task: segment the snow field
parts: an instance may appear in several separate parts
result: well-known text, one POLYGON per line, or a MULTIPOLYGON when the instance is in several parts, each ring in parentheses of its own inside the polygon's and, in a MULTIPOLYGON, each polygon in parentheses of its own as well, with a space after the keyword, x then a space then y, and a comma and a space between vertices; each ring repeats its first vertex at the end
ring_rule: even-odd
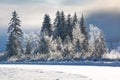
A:
POLYGON ((78 74, 65 73, 60 71, 51 71, 47 69, 43 69, 41 68, 45 66, 28 65, 0 65, 0 80, 91 80, 87 78, 88 77, 82 76, 78 74))
MULTIPOLYGON (((19 74, 19 78, 25 77, 24 78, 26 77, 22 76, 23 74, 27 76, 27 75, 31 77, 27 79, 32 80, 34 79, 31 78, 35 77, 39 76, 40 79, 40 77, 40 76, 44 76, 45 75, 37 74, 41 72, 41 71, 45 73, 43 74, 47 73, 50 74, 45 76, 49 77, 50 77, 50 80, 57 80, 55 79, 59 78, 59 80, 75 80, 79 79, 78 80, 86 80, 86 78, 84 76, 86 76, 90 79, 87 80, 120 80, 120 67, 112 67, 96 66, 69 66, 65 65, 67 66, 63 65, 0 65, 0 77, 1 79, 1 74, 5 74, 3 72, 5 71, 6 74, 8 74, 11 72, 8 70, 12 68, 15 72, 12 72, 15 73, 16 71, 17 75, 16 73, 17 77, 19 74), (63 77, 60 79, 60 75, 61 76, 63 77), (80 79, 81 77, 84 79, 80 79), (23 71, 23 72, 21 71, 22 69, 23 71), (1 70, 2 68, 2 72, 1 70), (84 75, 82 76, 80 75, 84 75), (76 77, 73 77, 74 76, 76 77)), ((17 80, 21 80, 19 79, 14 79, 17 80)), ((6 80, 8 79, 4 79, 2 80, 6 80)), ((38 79, 36 79, 34 80, 40 80, 38 79)), ((26 79, 21 79, 24 80, 26 79)), ((13 78, 12 80, 14 80, 13 78)), ((48 78, 47 80, 49 80, 48 78)))

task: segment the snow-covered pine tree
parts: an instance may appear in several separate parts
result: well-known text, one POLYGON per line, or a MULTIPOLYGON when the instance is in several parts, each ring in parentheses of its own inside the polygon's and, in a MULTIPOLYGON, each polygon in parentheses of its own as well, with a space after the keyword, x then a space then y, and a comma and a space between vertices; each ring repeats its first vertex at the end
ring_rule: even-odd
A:
POLYGON ((59 11, 56 13, 56 17, 54 23, 55 30, 54 31, 54 38, 60 37, 62 40, 63 43, 66 37, 65 26, 66 26, 65 23, 65 16, 63 11, 59 12, 59 11))
POLYGON ((94 59, 98 59, 102 58, 103 54, 104 54, 108 53, 106 52, 106 48, 104 36, 103 32, 97 27, 93 25, 90 25, 90 33, 91 39, 90 37, 91 43, 90 42, 91 47, 88 49, 92 49, 90 50, 92 54, 91 57, 94 59))
POLYGON ((47 38, 51 36, 52 35, 52 31, 50 18, 49 15, 45 15, 43 23, 41 30, 41 33, 39 34, 41 34, 38 48, 35 50, 35 53, 46 54, 50 53, 49 52, 49 45, 47 44, 49 44, 47 40, 47 38))
POLYGON ((76 53, 80 53, 81 51, 81 44, 79 40, 80 39, 78 39, 75 46, 75 51, 76 53))
POLYGON ((52 30, 51 25, 52 27, 51 22, 49 15, 45 15, 43 23, 40 34, 41 36, 40 37, 39 46, 35 49, 35 53, 44 54, 48 54, 49 52, 49 45, 47 44, 49 44, 46 37, 48 37, 52 36, 52 30))
POLYGON ((73 44, 74 48, 73 46, 74 52, 75 54, 74 59, 80 59, 82 53, 81 48, 82 50, 81 46, 82 48, 82 44, 81 44, 83 40, 82 35, 80 29, 79 24, 76 24, 73 28, 73 33, 72 31, 73 37, 73 42, 72 40, 73 44))
POLYGON ((102 30, 100 32, 100 41, 99 45, 100 49, 99 51, 100 53, 100 57, 101 57, 108 52, 107 51, 105 40, 104 34, 102 30))
POLYGON ((80 25, 81 33, 85 35, 86 35, 87 38, 87 29, 85 23, 83 13, 80 20, 80 25))
POLYGON ((61 53, 62 51, 63 46, 62 43, 61 38, 58 37, 58 39, 54 39, 54 41, 52 37, 53 36, 49 37, 47 41, 48 41, 49 45, 48 43, 49 47, 49 49, 50 55, 49 53, 50 57, 49 55, 48 61, 51 60, 62 60, 63 58, 61 53))
POLYGON ((42 26, 41 33, 42 35, 46 35, 51 36, 52 34, 51 21, 50 17, 48 17, 50 16, 46 14, 44 17, 43 25, 42 26))
POLYGON ((63 59, 68 60, 72 60, 75 54, 74 51, 74 47, 70 39, 70 36, 68 35, 65 40, 63 44, 62 51, 61 51, 63 58, 63 59))
POLYGON ((37 39, 37 43, 35 43, 36 47, 34 49, 34 54, 31 55, 34 55, 34 59, 39 60, 47 60, 49 58, 50 54, 49 55, 50 51, 50 43, 52 46, 51 42, 52 40, 52 36, 44 35, 45 36, 40 36, 38 40, 37 39))
POLYGON ((83 14, 82 15, 80 22, 80 29, 82 36, 83 39, 82 44, 81 50, 82 52, 82 56, 84 57, 88 51, 88 36, 87 27, 86 27, 83 14))
POLYGON ((64 49, 63 53, 63 57, 68 57, 70 53, 69 48, 69 44, 71 43, 70 38, 70 36, 67 36, 63 44, 63 48, 64 46, 63 51, 64 49))
POLYGON ((60 38, 60 13, 61 12, 57 11, 55 19, 53 24, 54 30, 53 35, 55 39, 59 36, 60 38))
POLYGON ((65 24, 65 16, 63 11, 61 11, 60 16, 60 36, 63 42, 64 42, 64 41, 66 37, 65 24))
POLYGON ((24 33, 23 39, 24 43, 23 42, 24 46, 23 44, 24 48, 24 53, 27 54, 31 53, 30 46, 31 46, 29 36, 28 34, 24 33))
POLYGON ((32 49, 31 44, 29 39, 26 43, 25 55, 26 54, 31 54, 32 49))
POLYGON ((22 41, 21 43, 23 37, 23 33, 21 29, 20 28, 20 22, 22 21, 20 21, 18 16, 15 10, 12 14, 12 19, 11 17, 10 25, 8 29, 8 38, 6 48, 7 54, 8 52, 8 57, 10 57, 14 55, 18 55, 22 53, 23 53, 22 45, 22 41))
POLYGON ((69 36, 71 41, 73 38, 73 34, 72 36, 73 29, 71 16, 70 13, 67 17, 65 30, 66 36, 66 37, 69 36))
POLYGON ((47 36, 43 37, 42 36, 40 43, 39 41, 39 46, 36 52, 37 53, 44 54, 48 54, 49 52, 49 48, 48 43, 45 37, 47 36))
POLYGON ((73 18, 72 25, 73 27, 77 24, 78 20, 76 12, 75 11, 73 18))

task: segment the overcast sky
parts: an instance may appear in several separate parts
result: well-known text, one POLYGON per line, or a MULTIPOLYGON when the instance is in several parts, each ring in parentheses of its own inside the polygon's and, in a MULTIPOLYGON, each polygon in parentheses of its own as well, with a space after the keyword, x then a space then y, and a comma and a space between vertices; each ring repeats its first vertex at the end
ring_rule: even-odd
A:
POLYGON ((117 12, 120 11, 120 0, 0 0, 0 27, 7 26, 9 22, 11 17, 11 14, 15 9, 19 15, 22 22, 22 24, 21 22, 22 28, 38 28, 40 27, 43 20, 44 15, 45 13, 49 14, 52 19, 54 19, 55 14, 57 10, 62 10, 66 13, 65 14, 71 13, 72 15, 74 12, 78 12, 77 13, 80 17, 83 12, 86 17, 90 14, 94 12, 99 10, 106 11, 106 10, 109 11, 116 10, 117 12))

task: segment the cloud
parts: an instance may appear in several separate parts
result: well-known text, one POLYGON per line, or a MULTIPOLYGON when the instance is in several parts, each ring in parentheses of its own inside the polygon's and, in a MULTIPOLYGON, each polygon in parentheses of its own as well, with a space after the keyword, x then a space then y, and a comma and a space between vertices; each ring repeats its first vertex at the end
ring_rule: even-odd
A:
POLYGON ((66 5, 83 5, 91 3, 94 1, 97 1, 95 0, 61 0, 61 4, 66 5))
MULTIPOLYGON (((16 10, 19 16, 21 21, 22 21, 21 24, 23 31, 29 32, 32 31, 39 31, 41 27, 43 20, 44 14, 48 13, 53 21, 55 16, 56 11, 58 10, 62 10, 67 14, 69 13, 73 15, 74 12, 77 12, 77 14, 80 18, 82 12, 86 18, 87 24, 94 24, 101 28, 104 31, 107 41, 116 41, 120 40, 119 36, 120 32, 120 22, 119 24, 120 18, 120 0, 0 0, 0 32, 4 34, 1 35, 6 35, 8 24, 12 15, 11 13, 15 10, 16 10)), ((0 36, 2 39, 0 39, 1 41, 4 37, 0 36)), ((4 43, 6 42, 1 42, 4 43)))
POLYGON ((21 4, 19 5, 24 4, 37 3, 46 3, 46 0, 0 0, 0 3, 7 4, 18 4, 16 5, 21 4))
POLYGON ((57 5, 62 1, 60 0, 55 1, 53 0, 0 0, 0 3, 5 4, 10 4, 14 5, 12 4, 17 5, 24 5, 33 4, 37 4, 42 5, 40 4, 53 5, 57 5))
POLYGON ((62 10, 67 14, 69 13, 74 14, 72 13, 77 12, 77 13, 80 18, 81 14, 81 13, 85 13, 84 14, 86 17, 90 15, 91 14, 93 14, 93 12, 102 11, 107 11, 105 10, 109 11, 110 9, 110 11, 114 10, 116 13, 119 12, 120 12, 120 4, 119 6, 120 1, 118 0, 103 0, 105 1, 101 0, 56 0, 58 1, 52 0, 0 0, 0 14, 1 12, 0 18, 1 22, 0 20, 0 27, 4 26, 8 26, 9 20, 10 20, 12 11, 16 10, 18 13, 22 22, 21 24, 23 28, 36 28, 40 27, 43 21, 44 14, 47 13, 49 14, 52 20, 54 20, 55 14, 57 10, 62 10))
POLYGON ((86 19, 88 25, 89 24, 93 24, 97 25, 100 29, 102 29, 105 35, 106 39, 106 41, 120 41, 120 36, 119 38, 120 30, 119 32, 120 28, 120 21, 119 23, 120 19, 120 12, 116 13, 116 11, 114 10, 110 11, 106 11, 102 12, 104 11, 99 11, 91 13, 86 19))

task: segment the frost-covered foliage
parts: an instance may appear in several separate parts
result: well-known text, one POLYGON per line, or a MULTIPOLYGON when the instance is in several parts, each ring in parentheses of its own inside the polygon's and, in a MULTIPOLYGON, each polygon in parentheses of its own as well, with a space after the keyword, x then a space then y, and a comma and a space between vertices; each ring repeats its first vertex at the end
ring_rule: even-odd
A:
POLYGON ((112 50, 108 53, 103 55, 103 58, 108 59, 113 59, 120 60, 120 46, 116 47, 118 48, 112 50))
POLYGON ((90 38, 89 44, 90 46, 89 51, 90 49, 90 53, 93 53, 91 54, 92 58, 101 58, 103 54, 106 54, 106 47, 104 37, 102 30, 101 30, 97 27, 93 25, 89 25, 91 26, 88 28, 90 28, 90 32, 89 33, 91 37, 90 38))
POLYGON ((34 33, 35 32, 32 32, 28 34, 24 33, 24 48, 25 54, 31 54, 29 53, 34 54, 35 49, 37 48, 39 43, 40 39, 39 35, 34 33))
MULTIPOLYGON (((72 17, 69 13, 66 18, 66 16, 63 11, 58 11, 56 14, 56 16, 53 23, 51 23, 51 20, 49 14, 45 15, 41 29, 39 34, 32 33, 28 34, 24 33, 23 40, 24 45, 23 46, 22 48, 23 52, 22 54, 18 56, 18 54, 14 55, 12 55, 9 59, 9 61, 26 60, 39 60, 50 61, 55 60, 56 61, 65 60, 80 60, 92 58, 95 59, 102 58, 103 54, 106 54, 106 49, 104 37, 102 30, 101 30, 97 27, 93 25, 90 25, 89 30, 90 28, 89 32, 88 30, 84 20, 84 16, 82 14, 82 16, 79 20, 76 13, 72 17)), ((16 53, 18 53, 17 51, 16 53)))
POLYGON ((76 52, 77 56, 75 55, 74 59, 75 58, 80 58, 81 55, 85 53, 84 52, 82 49, 82 43, 84 39, 84 35, 82 34, 81 33, 80 27, 79 26, 81 25, 78 24, 77 23, 73 29, 73 43, 74 49, 73 47, 74 51, 74 55, 76 52))
POLYGON ((45 36, 46 35, 51 36, 52 34, 51 21, 49 15, 46 14, 44 18, 44 19, 41 31, 41 36, 45 36))
POLYGON ((9 24, 8 33, 8 38, 6 48, 7 54, 8 52, 8 57, 10 57, 16 55, 21 55, 23 52, 22 45, 20 44, 22 44, 21 40, 22 42, 23 33, 21 29, 20 28, 20 22, 22 21, 20 21, 18 16, 15 10, 12 14, 12 17, 9 24))

